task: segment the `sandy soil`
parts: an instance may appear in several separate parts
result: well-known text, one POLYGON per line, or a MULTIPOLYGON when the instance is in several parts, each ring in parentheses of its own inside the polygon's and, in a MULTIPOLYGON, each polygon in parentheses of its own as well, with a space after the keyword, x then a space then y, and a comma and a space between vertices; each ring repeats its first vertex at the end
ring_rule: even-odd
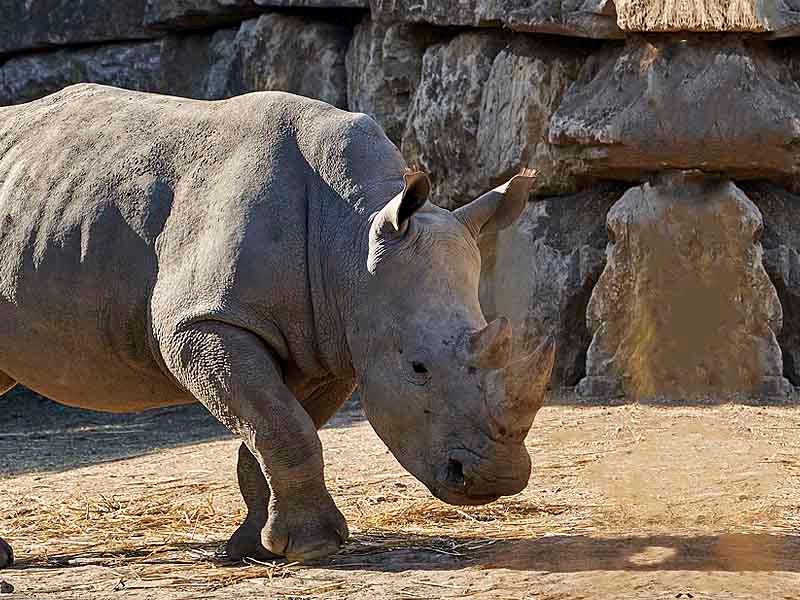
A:
POLYGON ((800 409, 725 406, 712 408, 604 407, 548 407, 541 412, 528 441, 534 462, 534 474, 526 492, 483 508, 457 509, 432 500, 421 485, 404 473, 356 410, 345 414, 323 431, 329 488, 350 522, 354 540, 341 553, 319 564, 215 565, 207 556, 235 527, 243 512, 234 480, 235 443, 197 407, 119 418, 67 411, 41 404, 33 421, 17 408, 17 418, 0 417, 0 531, 17 549, 19 566, 0 574, 17 589, 9 598, 82 598, 167 599, 267 598, 438 599, 443 598, 560 600, 571 599, 800 599, 800 409))

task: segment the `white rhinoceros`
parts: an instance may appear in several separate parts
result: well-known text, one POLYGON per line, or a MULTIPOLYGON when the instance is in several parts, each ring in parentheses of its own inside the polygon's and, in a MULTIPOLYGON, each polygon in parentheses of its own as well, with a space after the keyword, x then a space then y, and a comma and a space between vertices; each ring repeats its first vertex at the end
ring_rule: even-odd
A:
MULTIPOLYGON (((97 410, 122 412, 199 402, 242 440, 238 467, 239 485, 250 513, 224 548, 229 557, 280 555, 296 560, 317 558, 336 551, 349 535, 346 523, 325 487, 319 430, 359 384, 367 418, 400 462, 441 500, 459 504, 484 503, 525 488, 531 465, 523 443, 541 399, 552 364, 552 343, 510 368, 511 330, 504 317, 487 324, 478 301, 480 257, 475 238, 482 232, 504 228, 520 215, 529 194, 533 174, 524 173, 453 213, 428 203, 429 178, 408 170, 398 150, 371 118, 285 93, 257 93, 219 102, 205 102, 80 84, 26 105, 0 108, 0 394, 19 382, 63 404, 97 410)), ((1 542, 0 567, 14 561, 10 546, 1 542)))

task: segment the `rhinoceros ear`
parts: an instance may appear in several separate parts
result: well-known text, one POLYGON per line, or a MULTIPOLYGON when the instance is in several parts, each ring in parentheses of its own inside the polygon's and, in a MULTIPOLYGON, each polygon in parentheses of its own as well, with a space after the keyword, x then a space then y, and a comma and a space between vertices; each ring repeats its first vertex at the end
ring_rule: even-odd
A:
MULTIPOLYGON (((381 211, 379 217, 382 225, 390 225, 392 233, 400 233, 404 231, 411 216, 424 205, 428 198, 431 188, 430 180, 426 174, 421 172, 409 172, 404 175, 405 185, 403 191, 392 199, 381 211)), ((382 227, 382 231, 386 231, 386 227, 382 227)))
POLYGON ((525 207, 536 177, 536 171, 529 169, 523 171, 504 184, 485 194, 468 204, 454 211, 455 216, 464 224, 473 236, 477 238, 482 233, 488 233, 501 230, 512 224, 521 214, 525 207))

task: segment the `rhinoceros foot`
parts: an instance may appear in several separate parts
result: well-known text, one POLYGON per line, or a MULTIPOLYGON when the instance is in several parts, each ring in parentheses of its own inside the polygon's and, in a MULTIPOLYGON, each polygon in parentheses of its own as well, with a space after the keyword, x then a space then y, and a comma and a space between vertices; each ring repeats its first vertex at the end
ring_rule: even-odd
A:
POLYGON ((264 545, 270 552, 283 556, 292 561, 309 561, 325 557, 338 551, 350 536, 346 520, 327 494, 326 502, 311 504, 304 502, 281 506, 281 503, 271 503, 268 523, 262 534, 264 545))
POLYGON ((14 562, 14 555, 12 547, 0 537, 0 569, 6 568, 12 566, 14 562))
POLYGON ((215 559, 222 563, 238 563, 248 558, 260 561, 269 561, 281 557, 268 551, 263 545, 261 539, 261 530, 256 524, 245 521, 233 535, 228 542, 219 547, 215 555, 215 559))

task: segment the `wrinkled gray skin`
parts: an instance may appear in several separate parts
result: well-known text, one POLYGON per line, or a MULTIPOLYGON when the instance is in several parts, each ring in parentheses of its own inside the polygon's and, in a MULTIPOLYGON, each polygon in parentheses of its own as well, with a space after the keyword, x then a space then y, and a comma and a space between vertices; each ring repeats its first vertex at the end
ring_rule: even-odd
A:
MULTIPOLYGON (((531 464, 523 445, 553 363, 550 346, 508 368, 512 334, 505 318, 486 324, 478 302, 479 232, 508 226, 523 209, 533 179, 526 173, 453 214, 426 201, 430 185, 425 175, 408 172, 399 153, 371 118, 284 93, 256 93, 216 103, 130 92, 96 85, 78 85, 33 103, 0 109, 0 393, 20 382, 66 405, 119 413, 199 401, 242 440, 238 470, 240 487, 250 513, 223 550, 230 557, 281 555, 297 561, 318 558, 336 551, 348 536, 347 524, 325 487, 321 446, 317 432, 360 383, 369 421, 400 462, 439 498, 455 504, 484 503, 525 488, 531 464)), ((0 544, 0 563, 12 563, 11 549, 0 544)))

